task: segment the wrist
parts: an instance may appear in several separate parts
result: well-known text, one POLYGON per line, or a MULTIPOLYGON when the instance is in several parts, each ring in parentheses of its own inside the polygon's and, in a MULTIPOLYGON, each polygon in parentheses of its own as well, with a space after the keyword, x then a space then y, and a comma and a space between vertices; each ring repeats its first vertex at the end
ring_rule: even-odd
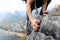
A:
POLYGON ((32 22, 34 18, 32 17, 28 19, 31 21, 29 22, 32 22))
POLYGON ((43 15, 43 16, 47 16, 48 12, 44 12, 43 15))
POLYGON ((43 14, 48 14, 48 12, 43 12, 43 14))

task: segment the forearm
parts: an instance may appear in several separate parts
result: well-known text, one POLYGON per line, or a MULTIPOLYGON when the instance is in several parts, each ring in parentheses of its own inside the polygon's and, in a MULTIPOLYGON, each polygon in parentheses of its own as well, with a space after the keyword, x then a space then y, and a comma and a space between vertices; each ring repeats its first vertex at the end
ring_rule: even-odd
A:
POLYGON ((32 18, 31 6, 28 4, 26 4, 26 8, 27 14, 28 16, 30 21, 32 21, 33 17, 32 18))
POLYGON ((44 2, 43 0, 42 11, 44 13, 45 13, 47 8, 47 1, 49 0, 45 0, 44 2))

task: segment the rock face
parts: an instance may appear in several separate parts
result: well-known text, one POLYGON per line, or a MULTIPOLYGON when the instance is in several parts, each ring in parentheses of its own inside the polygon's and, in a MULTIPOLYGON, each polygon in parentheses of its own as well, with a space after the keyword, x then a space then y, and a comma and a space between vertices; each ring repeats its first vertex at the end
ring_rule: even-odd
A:
POLYGON ((60 40, 60 16, 56 15, 52 16, 51 15, 43 17, 39 31, 40 32, 35 32, 33 30, 29 36, 27 36, 27 40, 60 40))

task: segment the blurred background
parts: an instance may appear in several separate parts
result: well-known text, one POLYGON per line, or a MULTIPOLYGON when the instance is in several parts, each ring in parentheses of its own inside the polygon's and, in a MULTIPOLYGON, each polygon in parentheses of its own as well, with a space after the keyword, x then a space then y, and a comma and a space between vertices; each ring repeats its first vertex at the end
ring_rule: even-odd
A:
MULTIPOLYGON (((26 18, 26 13, 25 2, 21 0, 0 0, 0 34, 14 35, 16 35, 20 37, 19 39, 22 40, 26 40, 26 21, 27 23, 26 18)), ((52 0, 47 9, 48 12, 51 13, 60 13, 60 0, 52 0)), ((32 12, 35 13, 35 12, 36 11, 32 12)), ((5 36, 0 36, 3 37, 5 36)), ((40 11, 40 8, 39 9, 40 11)), ((0 40, 1 40, 1 39, 0 38, 0 40)), ((12 39, 11 38, 11 40, 12 40, 12 39)))

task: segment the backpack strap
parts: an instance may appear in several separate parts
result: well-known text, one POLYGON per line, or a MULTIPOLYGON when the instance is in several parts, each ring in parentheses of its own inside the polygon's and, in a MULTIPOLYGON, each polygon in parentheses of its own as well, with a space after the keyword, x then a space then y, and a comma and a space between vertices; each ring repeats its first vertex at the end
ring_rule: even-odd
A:
POLYGON ((35 12, 35 14, 38 14, 38 10, 36 4, 37 6, 36 1, 37 0, 34 0, 35 12))

